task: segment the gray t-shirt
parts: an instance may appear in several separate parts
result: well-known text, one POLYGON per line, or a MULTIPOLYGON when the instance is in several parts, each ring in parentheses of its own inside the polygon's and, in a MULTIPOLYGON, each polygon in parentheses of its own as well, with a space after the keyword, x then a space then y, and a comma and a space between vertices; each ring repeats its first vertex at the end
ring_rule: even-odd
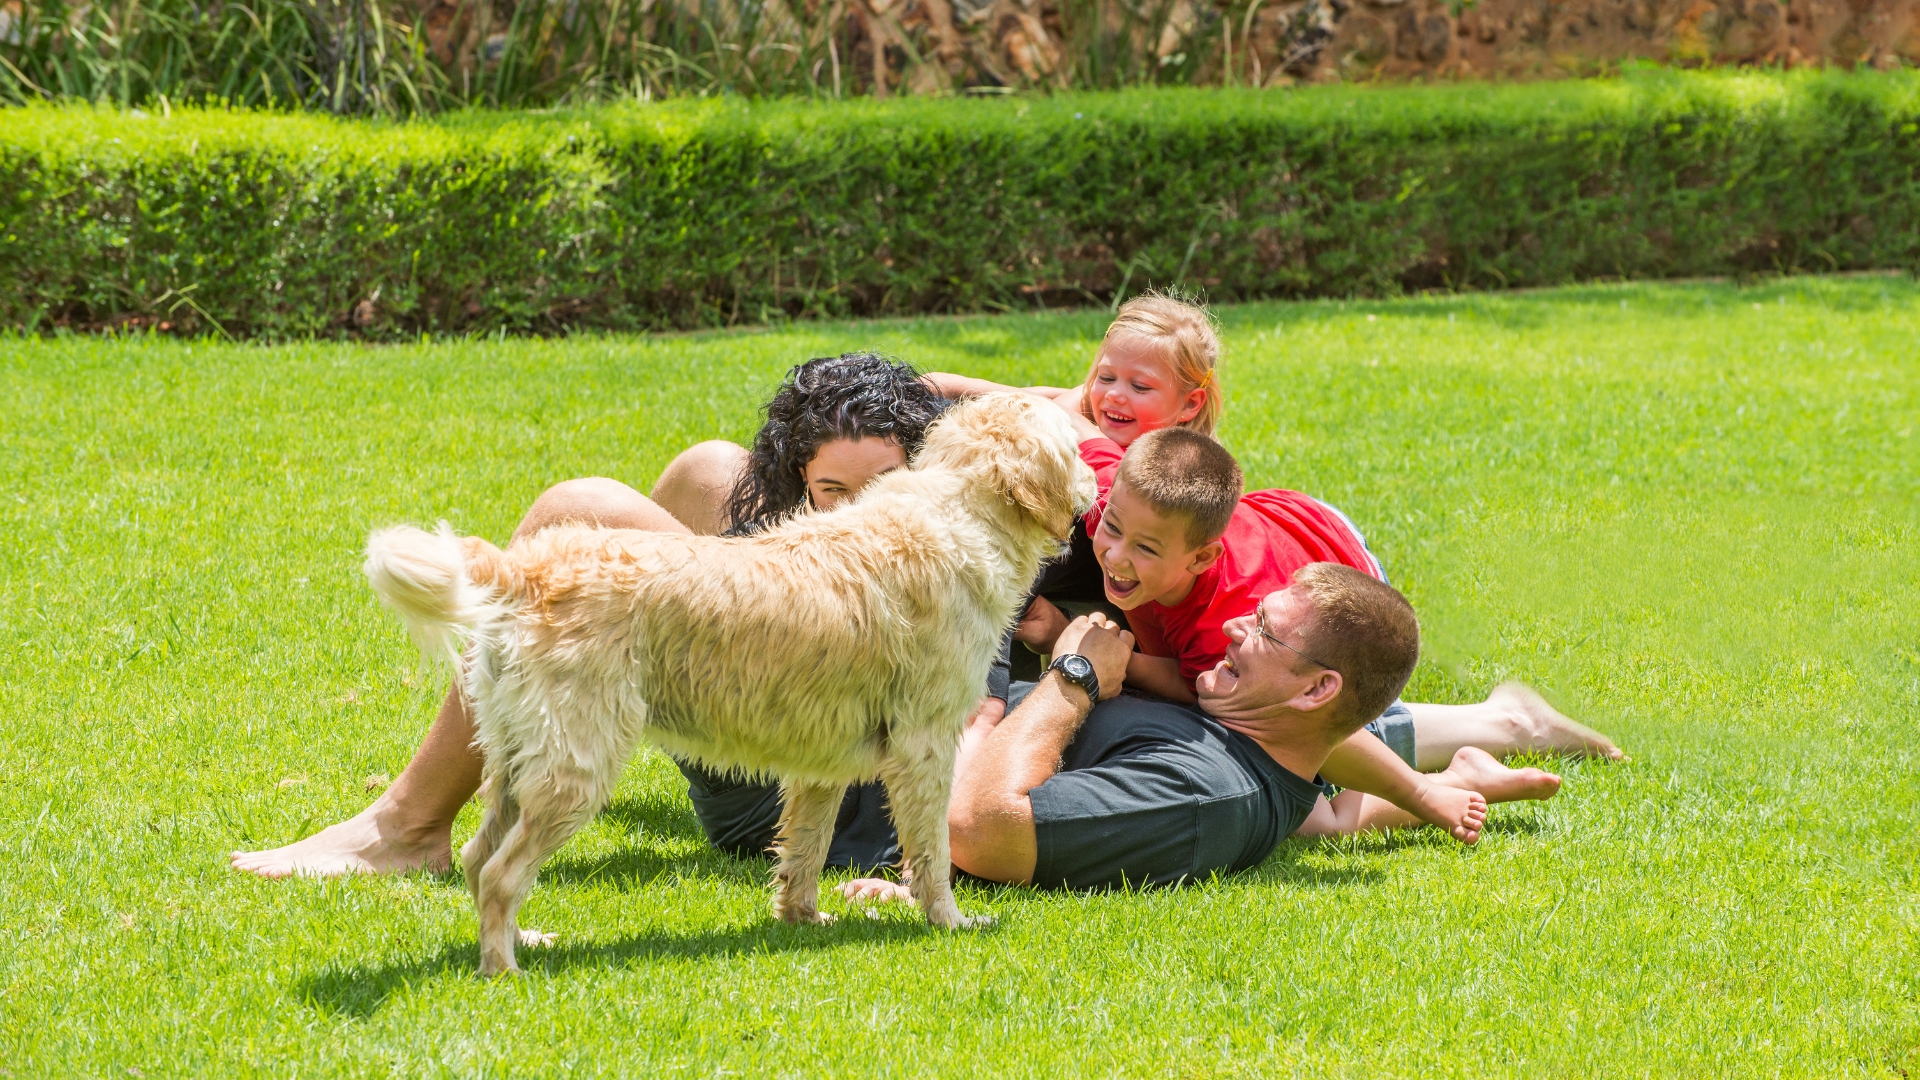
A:
MULTIPOLYGON (((1321 788, 1281 767, 1256 743, 1197 710, 1157 699, 1124 694, 1096 706, 1064 753, 1060 771, 1030 793, 1038 850, 1033 882, 1038 886, 1083 889, 1166 884, 1248 869, 1262 862, 1311 813, 1321 788)), ((1027 687, 1015 683, 1016 701, 1027 687)))

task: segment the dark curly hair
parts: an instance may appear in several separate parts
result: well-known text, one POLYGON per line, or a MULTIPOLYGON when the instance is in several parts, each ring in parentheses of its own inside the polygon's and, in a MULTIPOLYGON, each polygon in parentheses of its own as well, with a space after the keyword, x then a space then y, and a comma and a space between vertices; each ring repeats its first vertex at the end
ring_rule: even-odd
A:
POLYGON ((884 438, 897 443, 910 459, 922 446, 926 429, 946 405, 911 366, 872 353, 856 352, 812 359, 793 368, 766 407, 767 418, 751 449, 748 466, 737 482, 726 504, 731 526, 724 535, 748 535, 774 524, 803 507, 809 497, 802 471, 823 445, 835 439, 884 438))

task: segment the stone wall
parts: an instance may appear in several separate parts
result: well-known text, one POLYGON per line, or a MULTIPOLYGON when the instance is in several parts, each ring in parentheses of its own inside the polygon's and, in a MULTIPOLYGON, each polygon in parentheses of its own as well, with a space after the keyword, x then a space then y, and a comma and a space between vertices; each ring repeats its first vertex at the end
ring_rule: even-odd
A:
POLYGON ((1432 0, 1308 0, 1256 15, 1255 50, 1278 57, 1288 48, 1314 52, 1285 67, 1288 77, 1317 81, 1438 76, 1550 78, 1602 72, 1630 60, 1650 60, 1680 64, 1867 65, 1883 68, 1920 62, 1920 0, 1481 0, 1458 11, 1432 0))

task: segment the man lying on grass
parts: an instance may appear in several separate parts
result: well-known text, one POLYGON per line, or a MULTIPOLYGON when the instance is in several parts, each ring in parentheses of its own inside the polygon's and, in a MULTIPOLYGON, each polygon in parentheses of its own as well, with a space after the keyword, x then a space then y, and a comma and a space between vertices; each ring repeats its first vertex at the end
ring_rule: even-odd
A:
MULTIPOLYGON (((1073 621, 1057 641, 1055 659, 1040 683, 1016 687, 1013 709, 998 723, 975 722, 963 743, 949 816, 952 858, 960 869, 987 880, 1070 888, 1162 884, 1252 868, 1309 819, 1322 793, 1316 778, 1331 754, 1391 703, 1411 676, 1418 658, 1418 627, 1412 608, 1393 587, 1342 564, 1321 562, 1301 568, 1290 585, 1223 627, 1231 642, 1221 663, 1198 678, 1197 706, 1119 693, 1135 641, 1098 612, 1073 621)), ((905 889, 880 879, 861 879, 841 887, 849 898, 903 897, 905 889)), ((1466 817, 1477 830, 1484 810, 1466 817)))

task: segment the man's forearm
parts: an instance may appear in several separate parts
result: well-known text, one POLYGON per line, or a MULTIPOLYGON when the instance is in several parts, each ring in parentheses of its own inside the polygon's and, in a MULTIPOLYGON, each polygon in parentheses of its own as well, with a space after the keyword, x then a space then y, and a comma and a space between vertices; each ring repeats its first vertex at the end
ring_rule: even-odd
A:
POLYGON ((974 766, 984 789, 1022 797, 1051 777, 1057 770, 1062 755, 1092 706, 1085 691, 1054 672, 1048 672, 1028 695, 995 729, 984 744, 974 766))
POLYGON ((956 781, 949 817, 954 863, 970 873, 992 880, 1023 883, 1030 881, 1038 853, 1029 793, 1055 775, 1064 752, 1092 707, 1085 692, 1055 673, 1048 673, 1020 705, 996 726, 956 781))

